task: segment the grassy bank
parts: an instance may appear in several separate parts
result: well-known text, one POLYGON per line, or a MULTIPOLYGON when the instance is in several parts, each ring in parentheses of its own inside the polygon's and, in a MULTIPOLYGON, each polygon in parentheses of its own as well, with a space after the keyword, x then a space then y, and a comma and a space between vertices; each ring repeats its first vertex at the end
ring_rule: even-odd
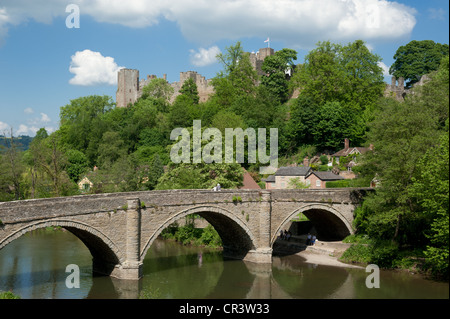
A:
POLYGON ((395 242, 387 240, 376 240, 372 239, 367 236, 361 236, 351 235, 344 239, 344 242, 352 244, 342 255, 339 260, 346 263, 354 263, 366 265, 369 264, 377 264, 380 268, 391 269, 397 269, 406 270, 414 272, 419 272, 426 274, 427 270, 427 266, 424 260, 423 249, 401 248, 395 242))

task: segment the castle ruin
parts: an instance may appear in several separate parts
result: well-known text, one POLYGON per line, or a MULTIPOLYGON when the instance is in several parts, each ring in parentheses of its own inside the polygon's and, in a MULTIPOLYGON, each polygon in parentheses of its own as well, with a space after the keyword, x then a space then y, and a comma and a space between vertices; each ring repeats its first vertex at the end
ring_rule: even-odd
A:
MULTIPOLYGON (((147 75, 147 79, 139 79, 139 70, 133 69, 120 69, 118 73, 118 85, 116 93, 116 103, 117 107, 127 107, 134 104, 142 95, 142 89, 154 79, 158 77, 155 75, 147 75)), ((214 89, 211 83, 211 79, 205 79, 205 77, 195 71, 189 71, 185 72, 180 72, 180 81, 171 83, 170 86, 175 90, 170 101, 172 103, 179 94, 179 92, 182 86, 187 79, 191 78, 197 86, 200 102, 204 102, 209 99, 210 95, 214 93, 214 89)), ((253 67, 257 72, 259 76, 264 74, 261 68, 263 61, 267 56, 274 55, 275 51, 271 48, 263 48, 256 52, 250 53, 250 61, 253 67)), ((167 76, 165 73, 162 78, 167 81, 167 76)))
POLYGON ((386 84, 386 86, 384 94, 385 97, 392 97, 399 101, 404 101, 405 97, 410 94, 413 94, 413 88, 420 86, 422 86, 431 78, 427 75, 423 75, 417 83, 413 84, 411 88, 406 88, 404 84, 404 78, 399 76, 398 80, 395 76, 392 76, 391 80, 391 84, 386 84))

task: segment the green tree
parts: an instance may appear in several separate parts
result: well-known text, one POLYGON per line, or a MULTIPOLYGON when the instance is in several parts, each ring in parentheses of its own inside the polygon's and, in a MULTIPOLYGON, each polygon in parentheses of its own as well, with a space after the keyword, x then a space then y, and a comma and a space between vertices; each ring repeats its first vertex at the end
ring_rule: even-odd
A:
POLYGON ((424 40, 420 41, 414 40, 407 44, 398 48, 393 58, 396 59, 390 68, 390 74, 396 77, 404 77, 406 81, 406 85, 409 87, 420 80, 422 76, 438 69, 441 62, 442 58, 449 55, 449 48, 448 44, 444 44, 436 43, 431 40, 424 40))
POLYGON ((290 70, 292 73, 295 67, 294 61, 297 60, 297 53, 295 50, 289 49, 284 48, 273 55, 266 57, 263 63, 261 68, 266 74, 261 77, 261 84, 268 90, 282 103, 286 102, 288 98, 289 91, 288 84, 288 80, 286 76, 286 71, 290 70))
POLYGON ((192 78, 188 78, 183 84, 179 92, 182 95, 187 97, 191 100, 193 104, 198 104, 199 102, 199 96, 198 89, 196 84, 192 78))
POLYGON ((412 184, 409 190, 411 197, 416 199, 419 205, 419 209, 428 221, 431 227, 426 230, 426 234, 430 241, 425 253, 432 270, 435 275, 443 276, 448 279, 449 273, 449 142, 448 125, 447 131, 443 133, 439 140, 439 144, 429 149, 425 155, 420 159, 417 173, 412 179, 412 184))
POLYGON ((81 176, 82 174, 86 173, 89 167, 88 162, 88 160, 86 156, 83 152, 76 150, 69 150, 65 152, 67 157, 68 163, 66 170, 67 173, 69 177, 72 181, 77 182, 81 176))
POLYGON ((193 164, 187 163, 175 164, 171 163, 168 170, 160 179, 156 189, 211 189, 219 183, 224 188, 236 188, 242 185, 243 179, 243 170, 239 164, 214 163, 210 164, 201 163, 199 164, 193 164))
POLYGON ((17 142, 13 135, 13 131, 11 128, 10 137, 11 138, 3 137, 6 147, 0 154, 0 174, 1 190, 7 194, 11 194, 0 199, 5 200, 18 200, 24 198, 24 184, 23 174, 25 170, 22 159, 23 155, 23 152, 19 151, 17 142))
POLYGON ((234 71, 239 62, 243 57, 244 55, 244 51, 243 49, 240 41, 239 41, 234 45, 230 46, 226 48, 226 52, 224 53, 220 53, 216 56, 217 60, 223 64, 224 68, 224 75, 228 75, 234 71))
POLYGON ((163 164, 158 154, 155 154, 152 161, 148 174, 148 179, 146 183, 145 181, 145 186, 149 189, 151 190, 155 188, 158 183, 158 179, 164 174, 164 169, 163 164))
POLYGON ((313 98, 316 103, 323 104, 328 101, 338 101, 342 99, 345 77, 345 73, 340 63, 340 53, 342 49, 342 45, 334 44, 328 41, 318 43, 316 48, 310 51, 305 57, 305 61, 303 65, 299 66, 294 74, 292 81, 291 89, 300 88, 301 94, 313 98))
POLYGON ((424 237, 424 231, 430 227, 430 221, 426 214, 422 213, 421 205, 411 193, 410 189, 418 182, 413 179, 420 175, 422 159, 429 150, 436 147, 438 139, 445 131, 448 136, 444 123, 448 122, 448 62, 442 64, 438 72, 432 75, 432 80, 416 90, 415 94, 402 103, 391 99, 383 99, 376 114, 375 120, 371 123, 368 139, 374 146, 374 152, 365 153, 362 174, 372 177, 376 175, 381 184, 376 193, 365 200, 363 206, 356 218, 358 227, 376 238, 396 240, 400 245, 425 245, 428 239, 424 237))
POLYGON ((98 165, 100 169, 108 169, 120 158, 126 156, 126 147, 124 141, 120 137, 118 132, 105 132, 102 137, 98 150, 99 154, 98 159, 98 165))
MULTIPOLYGON (((77 99, 71 100, 69 104, 60 108, 60 127, 59 131, 61 136, 61 142, 66 145, 69 145, 71 149, 75 149, 80 151, 85 152, 93 141, 98 141, 99 134, 102 135, 105 128, 101 120, 101 116, 111 110, 114 105, 110 97, 106 96, 88 96, 86 97, 81 97, 77 99)), ((97 145, 92 145, 91 148, 97 148, 97 145)))

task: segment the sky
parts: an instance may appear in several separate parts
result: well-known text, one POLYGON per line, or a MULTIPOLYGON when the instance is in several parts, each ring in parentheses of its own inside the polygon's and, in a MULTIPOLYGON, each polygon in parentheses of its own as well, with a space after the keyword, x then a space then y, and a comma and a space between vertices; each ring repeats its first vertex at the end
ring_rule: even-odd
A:
POLYGON ((79 97, 91 95, 108 95, 115 101, 118 69, 124 68, 139 69, 141 79, 152 74, 162 77, 165 73, 169 82, 179 81, 179 72, 196 71, 208 79, 214 77, 223 67, 214 57, 239 40, 245 51, 252 52, 269 45, 277 51, 287 47, 298 51, 298 63, 303 63, 305 55, 320 41, 347 44, 361 38, 371 51, 381 57, 386 82, 390 82, 388 70, 397 49, 413 40, 432 40, 439 43, 449 43, 449 2, 445 0, 400 0, 396 1, 374 0, 127 0, 0 0, 0 134, 9 134, 11 127, 15 136, 24 135, 34 136, 37 130, 44 126, 49 133, 58 129, 60 108, 79 97))

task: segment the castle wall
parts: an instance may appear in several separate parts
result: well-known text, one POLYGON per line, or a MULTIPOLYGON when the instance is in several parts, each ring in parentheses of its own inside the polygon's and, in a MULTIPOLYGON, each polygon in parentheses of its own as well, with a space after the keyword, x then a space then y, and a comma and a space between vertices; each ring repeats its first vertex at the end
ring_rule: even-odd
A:
MULTIPOLYGON (((134 69, 121 69, 118 73, 118 88, 116 94, 116 101, 117 107, 127 107, 131 104, 134 104, 142 95, 142 88, 149 84, 152 79, 157 78, 157 75, 148 75, 146 79, 139 80, 139 71, 134 69)), ((195 71, 189 71, 185 72, 180 72, 180 82, 169 83, 174 90, 174 93, 170 101, 172 103, 178 95, 180 95, 179 91, 186 80, 190 78, 194 80, 198 90, 200 102, 205 102, 209 99, 210 95, 214 93, 214 89, 211 83, 211 79, 207 79, 203 76, 195 71)), ((261 48, 258 53, 250 53, 250 61, 259 76, 266 74, 261 69, 263 61, 266 57, 274 54, 274 49, 270 48, 261 48)), ((162 77, 166 80, 166 74, 162 77)))
POLYGON ((137 100, 140 87, 139 86, 139 71, 134 69, 121 69, 118 73, 118 88, 116 92, 116 101, 117 107, 126 107, 130 104, 132 104, 137 100))

